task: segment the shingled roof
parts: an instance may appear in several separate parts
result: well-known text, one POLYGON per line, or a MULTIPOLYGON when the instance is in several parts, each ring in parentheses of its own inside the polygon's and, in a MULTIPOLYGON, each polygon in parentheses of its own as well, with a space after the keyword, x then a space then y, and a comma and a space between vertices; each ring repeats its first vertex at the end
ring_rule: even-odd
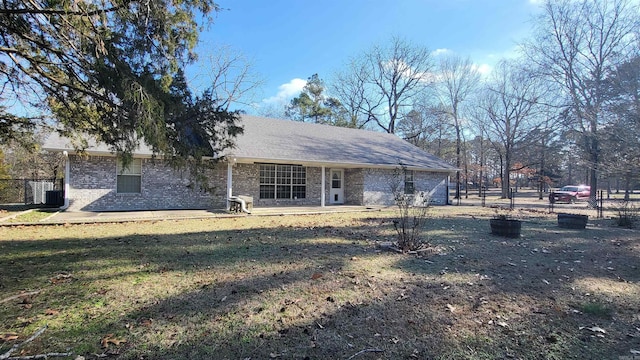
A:
MULTIPOLYGON (((48 136, 43 145, 43 149, 49 151, 67 151, 70 153, 76 153, 78 150, 78 146, 74 145, 73 141, 69 138, 61 136, 55 131, 48 136)), ((87 138, 87 147, 82 150, 88 155, 98 155, 103 156, 114 155, 113 151, 109 146, 104 143, 95 141, 93 138, 87 138)), ((150 157, 153 155, 153 151, 142 142, 133 154, 143 157, 150 157)))
MULTIPOLYGON (((230 158, 235 158, 237 162, 276 163, 284 163, 322 166, 394 168, 401 164, 410 169, 450 172, 455 171, 455 168, 441 159, 416 147, 393 134, 364 130, 259 117, 241 114, 241 123, 244 127, 244 134, 236 139, 236 147, 227 154, 230 158)), ((76 152, 70 140, 53 133, 47 139, 43 147, 46 150, 76 152)), ((85 151, 91 155, 108 155, 113 154, 107 145, 89 141, 89 146, 85 151)), ((143 156, 152 156, 152 151, 142 143, 134 155, 143 156)))
POLYGON ((237 147, 228 155, 235 157, 238 162, 272 162, 314 165, 328 165, 348 167, 370 167, 393 168, 401 164, 411 169, 416 169, 447 172, 455 171, 455 167, 436 157, 418 148, 393 134, 325 125, 241 115, 244 134, 237 139, 237 147))

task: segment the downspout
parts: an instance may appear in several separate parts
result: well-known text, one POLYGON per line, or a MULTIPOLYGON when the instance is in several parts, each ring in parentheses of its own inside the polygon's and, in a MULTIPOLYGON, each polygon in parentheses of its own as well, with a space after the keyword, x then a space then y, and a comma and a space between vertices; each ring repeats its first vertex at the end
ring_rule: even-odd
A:
POLYGON ((70 179, 70 166, 69 155, 67 151, 63 151, 63 155, 65 159, 65 164, 64 187, 64 191, 63 189, 64 197, 64 203, 62 207, 60 207, 60 210, 66 210, 69 206, 69 197, 68 197, 70 185, 69 181, 70 179))
POLYGON ((322 166, 321 169, 321 207, 325 207, 325 186, 326 188, 325 181, 325 166, 322 166))
POLYGON ((251 214, 246 205, 246 201, 241 198, 236 196, 232 196, 229 198, 229 202, 231 202, 231 201, 239 203, 241 205, 241 209, 244 213, 251 214))
POLYGON ((446 179, 447 183, 446 186, 446 205, 451 205, 450 200, 450 189, 449 185, 451 180, 451 176, 449 174, 446 179))

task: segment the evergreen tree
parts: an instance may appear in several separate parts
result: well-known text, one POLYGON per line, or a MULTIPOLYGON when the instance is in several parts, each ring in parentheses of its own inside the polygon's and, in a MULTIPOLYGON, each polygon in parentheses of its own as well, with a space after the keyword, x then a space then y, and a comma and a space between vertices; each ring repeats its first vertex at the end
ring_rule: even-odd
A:
POLYGON ((319 78, 317 73, 308 78, 307 82, 299 96, 292 99, 286 110, 285 114, 293 120, 335 125, 341 125, 346 122, 342 121, 340 114, 341 103, 335 98, 329 97, 325 94, 326 88, 323 80, 319 78))
POLYGON ((24 116, 19 109, 0 107, 0 141, 23 138, 23 132, 32 130, 51 116, 57 121, 56 127, 66 136, 80 133, 91 136, 109 145, 118 153, 130 154, 142 140, 156 152, 174 157, 185 153, 175 151, 180 145, 180 138, 175 135, 177 129, 189 128, 195 135, 219 148, 218 140, 226 138, 236 130, 215 125, 235 121, 237 114, 219 109, 215 100, 205 94, 201 98, 213 103, 208 107, 215 112, 199 119, 201 123, 213 121, 205 126, 187 126, 182 122, 193 120, 178 114, 203 115, 192 111, 194 99, 184 84, 180 84, 182 69, 197 58, 193 50, 197 42, 200 28, 210 22, 219 5, 210 0, 117 0, 93 1, 7 0, 0 4, 0 80, 5 85, 0 90, 0 99, 18 99, 40 110, 41 116, 37 119, 24 116), (24 98, 24 93, 35 94, 30 98, 24 98))

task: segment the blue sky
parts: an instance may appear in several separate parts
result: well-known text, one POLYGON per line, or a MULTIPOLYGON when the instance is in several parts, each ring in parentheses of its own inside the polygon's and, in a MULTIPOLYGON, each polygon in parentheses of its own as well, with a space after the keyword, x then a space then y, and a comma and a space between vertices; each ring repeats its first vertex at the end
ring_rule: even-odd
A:
MULTIPOLYGON (((399 36, 415 44, 425 46, 436 53, 445 50, 469 57, 482 69, 487 70, 501 58, 513 56, 516 45, 528 35, 531 27, 531 16, 539 10, 539 0, 334 0, 317 1, 296 0, 219 0, 219 5, 225 9, 218 14, 213 25, 202 34, 198 52, 203 60, 215 46, 228 45, 253 61, 253 69, 264 81, 264 85, 254 95, 252 101, 263 106, 282 106, 304 86, 304 80, 315 73, 328 82, 335 72, 345 67, 350 58, 356 56, 374 45, 387 43, 392 36, 399 36)), ((245 109, 252 114, 261 110, 245 109)))

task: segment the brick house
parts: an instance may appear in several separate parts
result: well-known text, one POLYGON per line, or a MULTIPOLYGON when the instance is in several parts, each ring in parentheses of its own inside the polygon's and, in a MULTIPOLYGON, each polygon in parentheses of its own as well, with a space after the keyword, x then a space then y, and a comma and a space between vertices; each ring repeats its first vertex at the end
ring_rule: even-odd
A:
POLYGON ((170 167, 160 160, 152 158, 153 153, 142 145, 134 154, 134 161, 124 170, 115 155, 103 144, 90 144, 83 155, 78 155, 68 139, 52 134, 45 143, 44 150, 67 153, 65 183, 65 205, 69 210, 98 211, 173 209, 206 209, 227 207, 228 196, 245 195, 253 197, 253 207, 291 206, 362 205, 393 205, 393 196, 390 184, 399 179, 406 192, 418 191, 428 193, 433 204, 448 204, 448 178, 455 168, 442 160, 414 146, 392 134, 241 115, 241 122, 245 130, 236 140, 236 148, 229 151, 208 176, 209 185, 215 189, 205 193, 191 187, 188 174, 170 167), (405 171, 396 171, 402 166, 405 171))

